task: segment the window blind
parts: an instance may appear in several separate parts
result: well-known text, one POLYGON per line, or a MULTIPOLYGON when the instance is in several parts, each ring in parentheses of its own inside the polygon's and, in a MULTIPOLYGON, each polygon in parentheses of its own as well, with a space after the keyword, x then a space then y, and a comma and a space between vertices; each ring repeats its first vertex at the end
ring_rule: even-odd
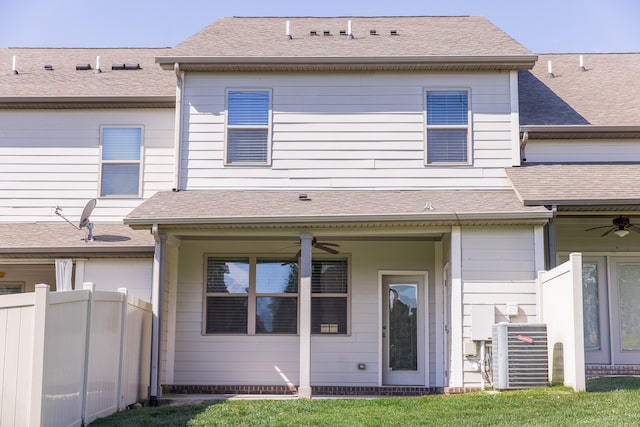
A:
POLYGON ((427 124, 427 131, 426 135, 427 145, 427 163, 468 163, 468 119, 469 115, 468 106, 468 91, 430 91, 426 93, 427 124))
POLYGON ((227 152, 226 157, 227 163, 268 163, 270 96, 270 91, 229 91, 227 102, 227 152))

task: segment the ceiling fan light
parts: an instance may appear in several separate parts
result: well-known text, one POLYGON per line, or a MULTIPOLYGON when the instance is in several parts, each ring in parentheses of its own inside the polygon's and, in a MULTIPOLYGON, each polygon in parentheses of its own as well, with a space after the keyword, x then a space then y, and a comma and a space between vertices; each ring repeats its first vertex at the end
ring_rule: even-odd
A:
POLYGON ((625 229, 618 229, 613 232, 616 236, 621 237, 621 238, 626 236, 631 232, 625 229))

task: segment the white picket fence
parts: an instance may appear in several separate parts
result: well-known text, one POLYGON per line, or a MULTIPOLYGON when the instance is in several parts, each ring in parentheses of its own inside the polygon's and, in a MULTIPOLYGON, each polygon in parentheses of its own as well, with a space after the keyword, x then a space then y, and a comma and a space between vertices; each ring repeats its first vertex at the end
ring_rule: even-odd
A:
POLYGON ((149 384, 152 312, 150 303, 128 296, 125 288, 116 292, 96 291, 93 283, 85 283, 83 290, 63 292, 49 292, 49 285, 37 284, 33 293, 0 296, 0 427, 18 426, 81 426, 146 398, 149 384))

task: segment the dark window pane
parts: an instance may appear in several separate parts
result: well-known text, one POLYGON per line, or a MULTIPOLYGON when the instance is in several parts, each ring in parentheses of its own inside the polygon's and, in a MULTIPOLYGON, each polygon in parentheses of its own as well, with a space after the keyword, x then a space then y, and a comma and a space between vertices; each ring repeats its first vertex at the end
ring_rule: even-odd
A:
POLYGON ((467 129, 429 129, 427 132, 427 147, 428 163, 449 162, 467 162, 467 129))
POLYGON ((267 158, 268 130, 264 129, 249 130, 239 129, 229 129, 227 136, 228 140, 227 149, 227 163, 254 162, 266 162, 267 158))
POLYGON ((256 293, 298 293, 298 268, 296 260, 286 259, 258 258, 256 268, 256 293))
POLYGON ((249 285, 249 260, 245 258, 208 258, 207 267, 207 280, 206 293, 239 293, 243 294, 248 293, 249 285))
POLYGON ((347 260, 343 259, 335 259, 331 260, 312 260, 312 275, 311 279, 312 287, 312 293, 348 293, 348 271, 347 260))
POLYGON ((312 333, 321 334, 347 334, 347 297, 316 297, 312 299, 311 322, 312 333))
POLYGON ((207 297, 206 318, 206 334, 219 333, 236 333, 247 334, 247 327, 248 297, 238 297, 222 296, 220 297, 207 297))
POLYGON ((110 163, 102 165, 101 196, 118 195, 139 195, 140 168, 140 164, 113 164, 110 163))
POLYGON ((256 304, 256 333, 270 333, 293 334, 297 334, 297 298, 291 297, 257 297, 256 304))

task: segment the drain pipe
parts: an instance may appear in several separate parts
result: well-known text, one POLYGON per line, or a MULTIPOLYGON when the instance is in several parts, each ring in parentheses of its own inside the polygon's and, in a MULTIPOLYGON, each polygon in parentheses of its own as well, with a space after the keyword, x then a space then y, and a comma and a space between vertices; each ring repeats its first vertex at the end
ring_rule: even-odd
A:
POLYGON ((149 406, 158 406, 158 397, 161 393, 159 381, 160 361, 160 339, 162 324, 162 308, 164 281, 164 264, 166 240, 166 235, 159 233, 157 224, 153 224, 151 232, 155 240, 153 268, 152 303, 152 320, 151 353, 151 365, 149 395, 149 406))

